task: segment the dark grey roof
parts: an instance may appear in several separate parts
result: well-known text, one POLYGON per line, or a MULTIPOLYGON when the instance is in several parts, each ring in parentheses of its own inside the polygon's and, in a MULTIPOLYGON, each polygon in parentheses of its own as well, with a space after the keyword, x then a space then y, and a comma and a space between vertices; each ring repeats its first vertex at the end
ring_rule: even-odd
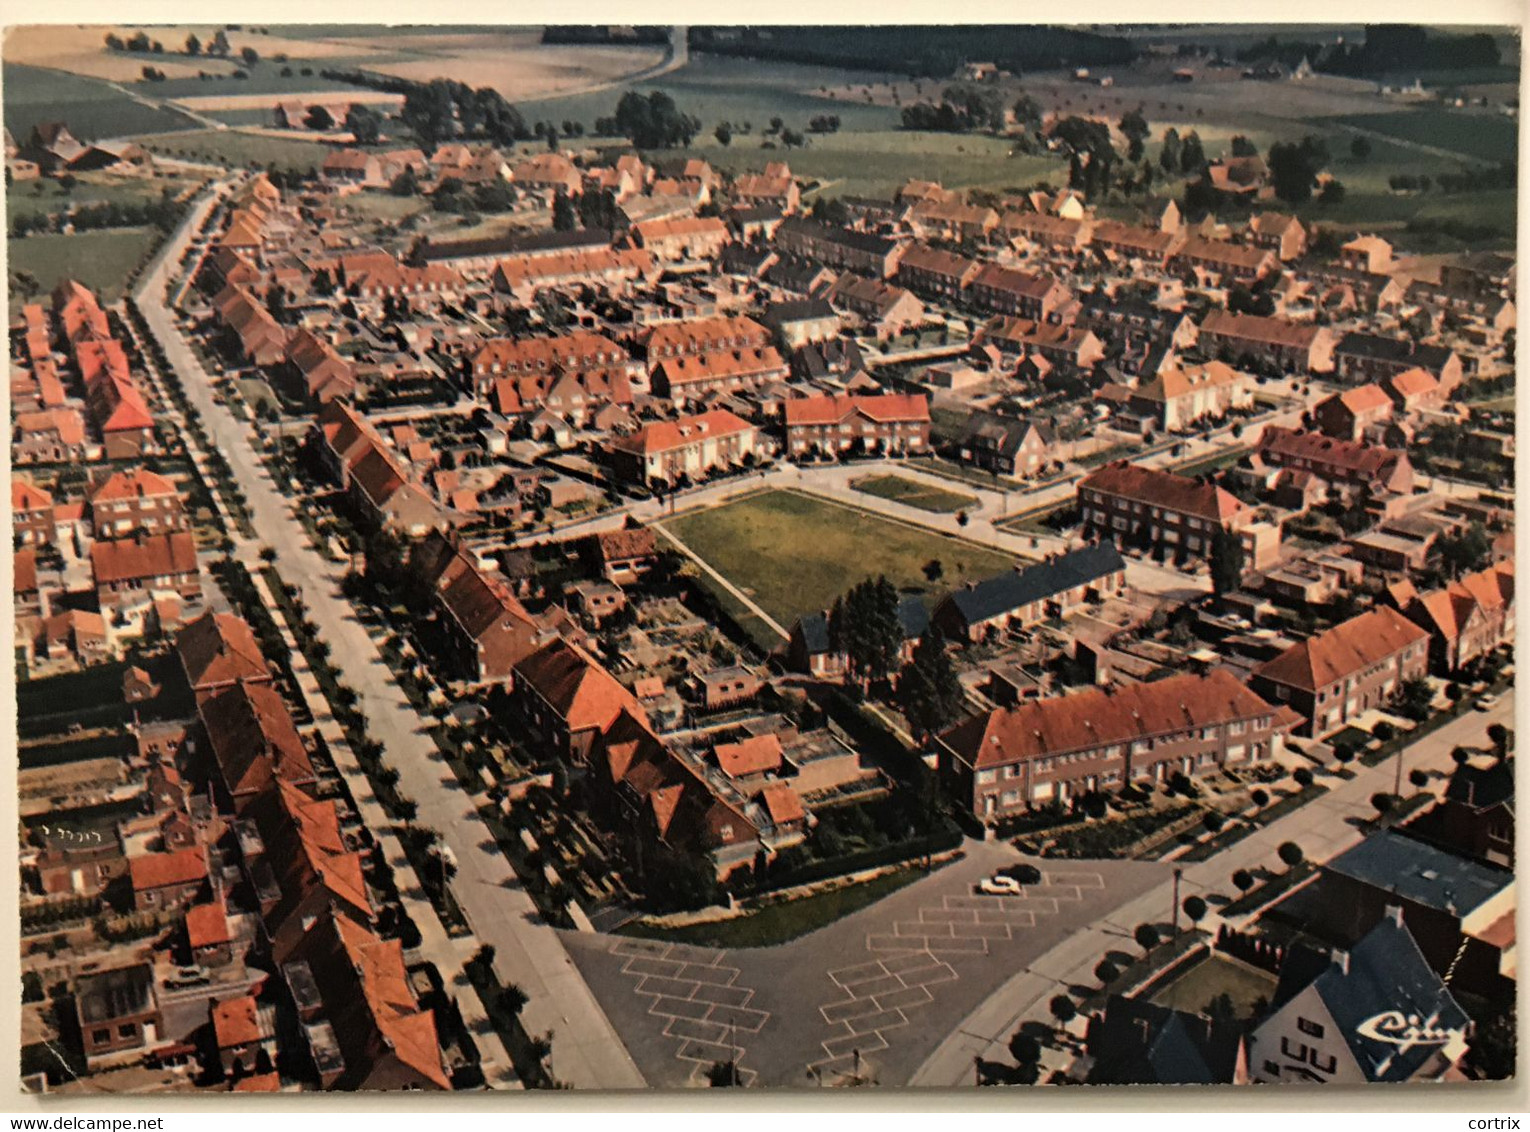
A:
POLYGON ((1408 1047, 1365 1035, 1366 1023, 1393 1012, 1416 1018, 1436 1029, 1452 1031, 1467 1027, 1469 1018, 1419 951, 1416 941, 1398 917, 1388 913, 1345 956, 1342 952, 1326 962, 1304 948, 1294 948, 1283 966, 1274 1001, 1277 1009, 1311 986, 1319 995, 1363 1072, 1374 1082, 1408 1081, 1439 1049, 1439 1045, 1423 1043, 1408 1047))
POLYGON ((1397 339, 1355 332, 1350 332, 1342 338, 1335 349, 1335 353, 1419 366, 1426 369, 1438 369, 1448 361, 1453 353, 1449 348, 1436 345, 1415 344, 1409 339, 1397 339))
POLYGON ((897 613, 906 640, 916 639, 922 636, 929 626, 930 614, 922 599, 916 595, 905 595, 900 598, 897 613))
POLYGON ((1485 767, 1468 762, 1458 767, 1452 776, 1446 791, 1446 798, 1478 810, 1490 809, 1502 804, 1513 805, 1515 785, 1512 760, 1496 761, 1485 767))
POLYGON ((565 250, 571 248, 609 246, 613 235, 608 229, 590 228, 567 231, 554 231, 531 233, 519 233, 484 239, 423 243, 418 254, 426 263, 461 258, 474 258, 486 255, 508 255, 528 252, 565 250))
POLYGON ((830 647, 827 619, 824 613, 814 613, 805 615, 799 619, 798 626, 808 655, 819 655, 827 653, 830 647))
POLYGON ((767 205, 748 207, 735 207, 729 210, 727 218, 736 224, 759 223, 780 219, 784 215, 779 207, 767 205))
POLYGON ((1037 432, 1043 444, 1051 445, 1053 437, 1046 426, 1027 420, 1009 419, 985 413, 978 412, 969 417, 962 440, 963 445, 1012 457, 1033 429, 1037 432))
POLYGON ((832 307, 827 301, 820 299, 803 299, 772 304, 766 308, 761 319, 767 326, 776 327, 795 321, 813 320, 836 317, 832 307))
POLYGON ((1389 829, 1376 833, 1323 866, 1331 873, 1347 877, 1416 905, 1464 917, 1514 882, 1511 872, 1475 862, 1389 829))
POLYGON ((1235 1029, 1220 1027, 1203 1016, 1193 1015, 1147 1001, 1112 995, 1103 1014, 1090 1021, 1087 1040, 1092 1064, 1087 1081, 1092 1084, 1231 1084, 1237 1062, 1238 1038, 1235 1029))
POLYGON ((885 236, 832 226, 809 220, 792 218, 784 221, 777 232, 777 239, 783 234, 799 234, 828 241, 861 251, 877 254, 886 254, 896 247, 900 241, 885 236))
POLYGON ((102 1022, 145 1012, 152 1008, 153 970, 148 964, 117 969, 81 978, 77 983, 76 996, 80 1018, 87 1023, 102 1022))
POLYGON ((1020 571, 1012 571, 983 580, 970 587, 954 591, 948 598, 968 625, 979 624, 1023 606, 1092 582, 1124 569, 1124 562, 1113 543, 1108 542, 1075 550, 1020 571))

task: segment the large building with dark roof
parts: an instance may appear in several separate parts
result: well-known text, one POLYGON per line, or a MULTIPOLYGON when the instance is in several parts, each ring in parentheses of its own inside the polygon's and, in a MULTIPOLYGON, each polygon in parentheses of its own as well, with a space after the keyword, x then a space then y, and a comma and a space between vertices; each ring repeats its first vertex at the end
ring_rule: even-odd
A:
POLYGON ((1042 562, 1012 570, 959 588, 943 599, 934 611, 933 621, 948 641, 976 642, 1014 627, 1027 627, 1052 617, 1061 617, 1083 604, 1118 592, 1125 586, 1125 563, 1115 545, 1108 542, 1053 555, 1042 562))

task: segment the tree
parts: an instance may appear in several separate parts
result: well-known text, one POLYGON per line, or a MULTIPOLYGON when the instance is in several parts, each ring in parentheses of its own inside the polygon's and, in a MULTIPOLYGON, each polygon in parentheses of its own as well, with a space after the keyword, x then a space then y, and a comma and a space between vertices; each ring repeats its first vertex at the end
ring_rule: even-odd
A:
POLYGON ((371 107, 361 104, 353 104, 347 113, 344 124, 345 129, 352 134, 356 144, 366 146, 377 144, 380 136, 382 120, 378 112, 371 107))
POLYGON ((931 626, 917 644, 911 658, 900 673, 897 692, 900 704, 917 736, 926 737, 942 730, 961 717, 965 693, 946 648, 944 639, 938 628, 931 626))
POLYGON ((389 189, 393 195, 403 197, 410 197, 418 195, 420 188, 419 181, 413 165, 406 165, 390 184, 389 189))
POLYGON ((958 512, 956 519, 959 526, 964 528, 970 523, 970 517, 965 509, 958 512))
POLYGON ((1164 134, 1159 159, 1160 166, 1166 173, 1173 174, 1180 172, 1182 159, 1182 145, 1179 133, 1175 128, 1169 127, 1164 134))
POLYGON ((1293 778, 1296 784, 1304 789, 1313 785, 1314 779, 1312 771, 1306 767, 1299 767, 1293 773, 1293 778))
POLYGON ((891 674, 903 646, 904 637, 902 624, 898 616, 898 596, 896 588, 884 577, 868 579, 854 587, 830 611, 830 627, 831 647, 846 654, 852 675, 863 681, 882 680, 891 674))
POLYGON ((922 572, 927 581, 934 583, 938 581, 943 575, 943 565, 939 559, 931 559, 922 566, 922 572))
POLYGON ((1182 903, 1182 908, 1191 923, 1198 923, 1207 914, 1208 906, 1205 900, 1198 895, 1189 895, 1182 903))
POLYGON ((1033 1066, 1039 1062, 1042 1054, 1042 1049, 1039 1041, 1033 1036, 1021 1030, 1017 1030, 1012 1036, 1008 1043, 1009 1052, 1017 1064, 1023 1066, 1033 1066))
POLYGON ((719 144, 725 147, 730 145, 733 135, 732 129, 728 123, 724 122, 718 125, 714 131, 714 135, 719 144))
POLYGON ((1058 1022, 1059 1026, 1064 1027, 1077 1016, 1077 1009, 1075 1004, 1067 994, 1059 994, 1050 999, 1049 1010, 1054 1019, 1058 1022))
POLYGON ((726 1061, 714 1061, 705 1072, 711 1088, 740 1087, 742 1082, 736 1061, 730 1059, 726 1061))
POLYGON ((1243 893, 1247 892, 1255 885, 1255 879, 1251 873, 1245 869, 1238 869, 1232 875, 1232 883, 1243 893))
POLYGON ((215 33, 213 39, 207 49, 207 54, 223 57, 229 55, 230 45, 224 29, 218 29, 215 33))
POLYGON ((189 56, 197 56, 201 54, 202 46, 200 39, 193 33, 187 36, 184 49, 185 53, 189 56))
POLYGON ((1304 861, 1304 852, 1298 844, 1292 841, 1285 841, 1278 847, 1277 854, 1280 860, 1289 867, 1294 867, 1304 861))
POLYGON ((799 148, 806 144, 805 135, 799 131, 792 129, 783 129, 780 134, 781 144, 787 148, 799 148))
POLYGON ((315 105, 309 109, 303 120, 305 126, 311 130, 322 132, 326 132, 334 129, 336 123, 330 111, 322 105, 315 105))
POLYGON ((1420 768, 1415 768, 1409 772, 1409 782, 1417 789, 1424 789, 1429 784, 1429 776, 1428 772, 1420 768))
POLYGON ((1490 563, 1492 555, 1492 541, 1484 525, 1474 520, 1458 533, 1444 534, 1437 541, 1442 565, 1452 578, 1459 578, 1464 574, 1480 570, 1490 563))
POLYGON ((553 228, 558 231, 570 231, 578 227, 578 214, 570 197, 564 191, 559 191, 555 197, 553 207, 553 228))
POLYGON ((497 951, 494 945, 486 943, 479 947, 472 958, 472 962, 486 972, 491 970, 497 951))
POLYGON ((1095 977, 1099 980, 1102 986, 1107 986, 1120 977, 1121 972, 1117 965, 1109 959, 1102 959, 1096 966, 1094 970, 1095 977))
POLYGON ((1377 792, 1370 797, 1371 806, 1376 810, 1378 817, 1384 817, 1391 812, 1399 800, 1396 795, 1386 792, 1377 792))
POLYGON ((1226 820, 1224 815, 1220 812, 1215 810, 1209 810, 1203 816, 1202 823, 1208 832, 1215 834, 1223 828, 1226 820))
POLYGON ((1341 181, 1332 178, 1324 186, 1319 195, 1320 202, 1326 204, 1339 204, 1343 202, 1347 194, 1347 190, 1341 181))
POLYGON ((1158 930, 1154 925, 1147 923, 1138 924, 1133 934, 1134 941, 1145 953, 1151 951, 1160 942, 1160 935, 1158 930))
POLYGON ((688 146, 701 128, 700 120, 681 112, 671 96, 664 91, 654 90, 645 97, 637 91, 627 91, 619 101, 612 122, 617 132, 627 137, 641 149, 662 149, 688 146))
POLYGON ((1369 139, 1362 135, 1354 138, 1351 143, 1350 148, 1352 156, 1357 160, 1364 161, 1368 159, 1372 151, 1372 145, 1369 139))
POLYGON ((1393 703, 1398 713, 1415 722, 1421 722, 1429 717, 1432 711, 1433 692, 1426 678, 1418 675, 1404 680, 1398 687, 1393 697, 1393 703))
POLYGON ((1492 743, 1496 756, 1500 759, 1505 758, 1513 743, 1513 733, 1505 724, 1495 722, 1487 727, 1487 735, 1492 743))
POLYGON ((244 46, 240 52, 240 57, 246 65, 254 66, 259 60, 259 54, 252 46, 244 46))
POLYGON ((1039 133, 1043 118, 1043 108, 1037 100, 1027 95, 1022 94, 1013 105, 1012 110, 1017 124, 1028 133, 1035 134, 1039 133))
POLYGON ((1257 146, 1245 135, 1234 135, 1230 141, 1231 152, 1234 157, 1253 157, 1258 155, 1257 146))
POLYGON ((1275 142, 1269 149, 1267 160, 1271 180, 1276 196, 1287 203, 1301 203, 1311 199, 1313 185, 1319 172, 1328 164, 1329 156, 1326 144, 1319 138, 1309 134, 1299 142, 1275 142))
POLYGON ((269 566, 275 562, 277 554, 274 548, 269 546, 263 546, 259 552, 259 557, 262 562, 269 566))
POLYGON ((1140 107, 1125 113, 1117 124, 1121 133, 1127 140, 1129 145, 1127 159, 1134 164, 1142 159, 1145 141, 1150 134, 1149 126, 1143 115, 1140 107))
POLYGON ((1256 788, 1250 792, 1250 799, 1256 808, 1262 808, 1268 804, 1270 799, 1268 792, 1261 788, 1256 788))
POLYGON ((1180 161, 1180 171, 1186 175, 1197 174, 1206 166, 1207 162, 1202 143, 1197 133, 1192 130, 1186 133, 1182 139, 1180 161))
POLYGON ((411 824, 418 813, 418 806, 416 802, 407 798, 401 798, 396 800, 393 806, 393 814, 406 825, 411 824))
POLYGON ((504 986, 500 991, 497 997, 496 1004, 503 1013, 513 1018, 518 1017, 530 998, 517 983, 511 983, 504 986))
POLYGON ((1220 598, 1237 590, 1241 584, 1245 563, 1245 554, 1242 540, 1238 533, 1221 526, 1213 534, 1209 564, 1214 593, 1220 598))

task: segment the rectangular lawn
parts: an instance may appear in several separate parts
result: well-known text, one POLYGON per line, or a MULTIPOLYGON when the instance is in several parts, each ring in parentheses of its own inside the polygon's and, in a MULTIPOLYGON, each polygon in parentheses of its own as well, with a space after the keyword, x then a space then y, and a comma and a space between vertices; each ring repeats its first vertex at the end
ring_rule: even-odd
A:
POLYGON ((948 514, 972 507, 978 502, 977 498, 966 494, 931 486, 898 475, 880 475, 852 481, 853 488, 863 493, 898 502, 933 513, 948 514))
POLYGON ((777 622, 788 628, 799 615, 828 608, 837 596, 867 577, 885 575, 901 589, 924 592, 931 604, 951 588, 1010 569, 1015 559, 1004 552, 887 519, 845 505, 792 491, 769 491, 756 496, 679 517, 663 524, 694 552, 756 602, 777 622), (941 562, 942 576, 934 584, 926 580, 922 567, 933 559, 941 562))
MULTIPOLYGON (((104 302, 114 302, 122 297, 128 276, 163 238, 163 233, 151 228, 101 229, 72 235, 52 233, 8 240, 8 272, 13 276, 25 271, 36 281, 38 294, 46 295, 60 283, 72 278, 95 290, 104 302)), ((12 291, 11 311, 19 310, 27 297, 19 291, 12 291)))
POLYGON ((1260 999, 1271 1000, 1277 982, 1275 977, 1241 963, 1215 955, 1194 966, 1154 996, 1156 1004, 1191 1012, 1201 1012, 1214 998, 1226 993, 1241 1016, 1249 1015, 1260 999))

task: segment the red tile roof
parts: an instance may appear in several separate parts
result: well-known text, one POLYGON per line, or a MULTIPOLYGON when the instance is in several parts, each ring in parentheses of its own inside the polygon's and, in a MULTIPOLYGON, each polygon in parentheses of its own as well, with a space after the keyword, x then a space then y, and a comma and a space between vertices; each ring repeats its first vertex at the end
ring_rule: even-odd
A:
POLYGON ((1103 466, 1079 482, 1079 490, 1090 489, 1112 496, 1210 520, 1224 524, 1244 509, 1244 504, 1224 489, 1187 477, 1120 461, 1103 466))
POLYGON ((263 654, 248 623, 234 615, 209 612, 183 628, 176 638, 176 647, 189 682, 194 689, 231 684, 242 680, 268 680, 270 676, 263 654))
POLYGON ((178 496, 177 490, 169 479, 157 473, 139 467, 115 472, 93 489, 90 494, 91 506, 98 506, 103 503, 125 501, 147 497, 178 496))
POLYGON ((1023 703, 1017 707, 998 709, 965 721, 944 733, 942 739, 963 761, 977 768, 1019 763, 1048 755, 1096 749, 1150 737, 1274 715, 1276 709, 1249 689, 1229 670, 1217 667, 1204 675, 1186 673, 1151 682, 1110 689, 1095 688, 1023 703))
POLYGON ((778 736, 772 733, 753 737, 738 742, 717 744, 714 748, 714 754, 722 771, 731 777, 742 777, 777 769, 782 765, 782 749, 778 736))
POLYGON ((639 719, 646 719, 646 715, 630 692, 612 677, 608 671, 580 648, 559 639, 550 643, 515 666, 516 683, 534 690, 565 722, 570 733, 593 729, 604 731, 625 710, 639 719))
POLYGON ((1428 632, 1389 606, 1379 606, 1295 645, 1252 670, 1254 676, 1310 692, 1314 692, 1389 658, 1410 645, 1427 640, 1428 632))
POLYGON ((773 824, 777 826, 784 826, 805 820, 806 814, 800 798, 791 784, 782 782, 769 785, 760 792, 759 796, 773 824))
POLYGON ((215 1002, 211 1008, 211 1018, 217 1046, 220 1050, 255 1044, 272 1037, 259 1018, 259 1007, 255 997, 247 995, 215 1002))
POLYGON ((755 431, 753 426, 727 410, 714 409, 697 415, 682 417, 676 420, 655 422, 634 433, 611 442, 611 448, 645 456, 678 449, 710 439, 735 435, 755 431))
POLYGON ((14 514, 50 509, 53 505, 53 497, 48 491, 31 483, 30 481, 17 477, 12 479, 11 485, 12 509, 14 514))
POLYGON ((187 910, 185 919, 189 945, 193 950, 220 945, 231 942, 232 936, 223 899, 219 897, 210 903, 194 905, 187 910))
POLYGON ((197 709, 226 788, 235 797, 257 794, 269 788, 273 776, 284 782, 304 784, 316 781, 312 762, 279 692, 269 683, 241 682, 203 697, 197 709))
POLYGON ((208 869, 205 851, 200 845, 171 852, 156 852, 129 858, 129 869, 133 891, 142 892, 172 886, 190 884, 207 879, 208 869))
POLYGON ((926 394, 880 394, 876 395, 823 395, 789 399, 783 402, 786 427, 813 425, 835 425, 857 414, 879 423, 894 422, 928 422, 930 418, 928 399, 926 394))
POLYGON ((92 543, 91 554, 95 580, 98 586, 116 582, 143 581, 166 575, 195 575, 198 569, 195 542, 191 532, 180 531, 171 533, 114 540, 102 540, 92 543))
POLYGON ((337 916, 334 921, 342 946, 360 982, 364 1005, 382 1036, 400 1061, 442 1089, 451 1089, 451 1083, 442 1067, 439 1041, 432 1012, 420 1010, 410 987, 401 944, 398 940, 384 941, 360 925, 337 916))

